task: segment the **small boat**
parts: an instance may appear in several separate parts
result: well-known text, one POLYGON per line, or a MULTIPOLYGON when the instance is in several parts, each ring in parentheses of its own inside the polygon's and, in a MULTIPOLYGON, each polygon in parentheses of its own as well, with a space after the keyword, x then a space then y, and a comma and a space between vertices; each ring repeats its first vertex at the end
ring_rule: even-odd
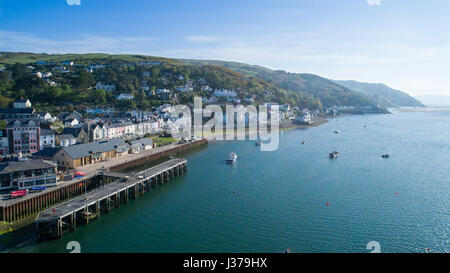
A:
POLYGON ((389 158, 390 157, 389 154, 386 154, 382 155, 382 158, 389 158))
POLYGON ((339 130, 335 130, 334 133, 337 134, 341 132, 339 130))
POLYGON ((291 253, 291 250, 288 248, 287 248, 282 252, 285 253, 291 253))
POLYGON ((329 154, 330 159, 334 159, 334 158, 338 157, 339 154, 338 151, 333 151, 333 152, 329 154))
POLYGON ((305 144, 305 141, 302 141, 301 144, 305 144))
POLYGON ((261 141, 257 141, 256 143, 255 141, 255 146, 261 146, 261 141))
POLYGON ((231 164, 236 162, 238 157, 237 154, 232 152, 233 153, 230 153, 228 158, 226 160, 227 163, 230 164, 231 164))

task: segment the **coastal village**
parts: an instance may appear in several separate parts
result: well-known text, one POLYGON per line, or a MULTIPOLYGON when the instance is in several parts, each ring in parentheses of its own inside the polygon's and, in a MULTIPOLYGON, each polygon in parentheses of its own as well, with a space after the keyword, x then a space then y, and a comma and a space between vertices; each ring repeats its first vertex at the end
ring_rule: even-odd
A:
MULTIPOLYGON (((41 160, 38 162, 52 162, 60 172, 68 173, 89 164, 108 161, 112 158, 138 153, 176 142, 172 137, 162 137, 167 131, 170 125, 175 124, 180 127, 189 125, 187 120, 181 118, 169 116, 173 105, 165 104, 152 111, 131 110, 117 115, 111 110, 109 115, 101 117, 84 117, 88 114, 92 114, 93 109, 87 109, 85 114, 74 111, 70 113, 62 113, 54 117, 49 112, 36 112, 29 99, 17 99, 11 108, 0 109, 0 118, 6 121, 6 129, 0 132, 0 159, 7 163, 0 163, 3 169, 0 190, 13 189, 22 190, 42 185, 42 181, 36 179, 34 174, 30 175, 34 178, 29 181, 25 180, 18 183, 15 179, 8 179, 7 176, 16 177, 8 174, 8 162, 15 162, 14 165, 31 160, 41 160), (58 128, 53 124, 63 124, 58 128)), ((298 121, 307 124, 312 124, 311 114, 307 111, 300 117, 295 118, 289 106, 284 106, 281 110, 281 121, 298 121)), ((63 176, 58 179, 52 179, 43 183, 49 186, 55 185, 57 180, 62 180, 63 176)), ((184 141, 191 141, 197 139, 193 137, 184 141)))
MULTIPOLYGON (((211 88, 206 79, 189 80, 180 74, 176 76, 177 83, 182 83, 173 88, 163 85, 171 75, 165 73, 161 80, 163 84, 156 88, 143 80, 138 92, 129 93, 118 91, 115 83, 105 81, 99 82, 87 89, 113 94, 116 102, 136 101, 136 96, 143 94, 153 98, 153 103, 158 106, 138 108, 127 104, 123 107, 106 106, 93 104, 72 109, 68 107, 60 108, 68 111, 38 111, 28 97, 21 97, 10 102, 8 107, 0 108, 0 118, 4 123, 0 136, 0 200, 2 220, 8 223, 14 223, 21 219, 27 219, 28 213, 23 214, 23 210, 31 209, 32 214, 59 203, 54 199, 50 202, 39 199, 43 196, 64 195, 64 191, 73 192, 58 201, 71 200, 70 196, 82 193, 80 188, 98 182, 99 170, 108 170, 156 157, 160 158, 208 142, 201 136, 191 136, 187 138, 176 139, 171 136, 169 128, 182 129, 190 125, 191 121, 182 116, 171 115, 175 105, 182 102, 181 97, 187 94, 197 95, 201 92, 203 105, 214 104, 224 107, 228 105, 264 105, 270 111, 273 106, 278 106, 280 116, 269 116, 269 119, 277 119, 281 126, 311 125, 316 121, 328 115, 335 115, 340 111, 352 110, 353 106, 345 107, 333 106, 323 110, 303 108, 301 106, 262 100, 256 95, 248 95, 240 89, 220 88, 211 88), (41 201, 46 203, 41 210, 41 201)), ((40 79, 50 86, 54 87, 60 85, 55 75, 65 75, 77 64, 68 60, 58 64, 39 61, 35 65, 49 70, 38 70, 31 66, 27 67, 33 77, 40 79)), ((85 68, 84 73, 94 73, 109 66, 102 64, 92 64, 85 68)), ((167 169, 167 174, 178 172, 179 162, 167 169)), ((134 64, 136 66, 148 66, 159 65, 159 61, 134 64)), ((157 181, 154 174, 151 179, 138 179, 136 183, 146 183, 150 181, 157 181)), ((141 75, 144 79, 150 77, 150 71, 144 70, 141 75)), ((270 100, 272 91, 266 90, 262 95, 270 100)), ((114 180, 121 176, 113 173, 114 180)), ((40 103, 39 110, 45 109, 40 103)), ((226 123, 225 113, 222 121, 226 123)))
MULTIPOLYGON (((104 107, 106 106, 88 106, 71 111, 38 111, 28 97, 17 98, 4 108, 0 108, 0 120, 5 123, 0 133, 0 200, 2 221, 13 224, 22 219, 29 219, 20 211, 29 209, 33 204, 37 206, 32 212, 42 212, 40 208, 40 198, 67 188, 72 190, 73 185, 86 185, 97 179, 100 169, 113 169, 118 166, 148 158, 157 155, 169 154, 173 151, 180 151, 191 145, 203 144, 206 140, 201 135, 179 140, 171 137, 169 128, 181 129, 191 123, 185 117, 171 115, 178 96, 189 93, 195 94, 194 90, 198 89, 208 95, 201 100, 204 105, 215 104, 222 106, 244 104, 256 104, 256 96, 241 97, 236 90, 224 88, 211 88, 205 79, 200 79, 195 82, 179 75, 176 79, 185 83, 173 89, 165 88, 150 88, 144 81, 139 90, 155 97, 159 101, 159 105, 150 109, 104 107)), ((319 111, 311 111, 287 104, 280 104, 272 102, 263 102, 269 111, 273 105, 279 106, 279 120, 281 124, 291 124, 296 123, 310 125, 319 111)), ((70 73, 70 69, 75 63, 65 61, 56 66, 52 66, 51 71, 31 69, 33 76, 43 80, 50 86, 58 86, 55 75, 70 73)), ((97 82, 91 89, 112 93, 116 92, 116 84, 108 82, 97 82)), ((121 92, 114 97, 118 101, 135 100, 134 93, 121 92)), ((89 74, 106 66, 105 65, 93 64, 86 69, 89 74)), ((73 194, 83 192, 77 187, 73 194)), ((148 71, 144 71, 143 77, 150 76, 148 71)), ((140 65, 155 65, 151 62, 140 65)), ((58 202, 46 203, 56 205, 58 202)), ((63 200, 71 200, 68 196, 63 200)), ((37 62, 41 67, 44 63, 37 62)), ((227 121, 224 115, 223 122, 227 121)))

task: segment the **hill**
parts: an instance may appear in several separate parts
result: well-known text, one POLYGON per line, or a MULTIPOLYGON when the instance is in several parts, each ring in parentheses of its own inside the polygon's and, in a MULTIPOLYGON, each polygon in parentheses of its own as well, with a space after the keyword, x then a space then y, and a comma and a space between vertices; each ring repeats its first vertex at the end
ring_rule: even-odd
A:
POLYGON ((418 107, 423 107, 424 105, 419 101, 407 94, 399 90, 395 90, 384 84, 378 83, 367 83, 354 81, 350 80, 346 81, 336 81, 335 82, 352 90, 360 93, 365 95, 369 97, 377 103, 386 107, 399 107, 403 106, 418 107))
POLYGON ((210 92, 205 92, 201 87, 207 85, 213 89, 234 89, 241 100, 251 97, 255 99, 255 104, 270 101, 295 105, 312 109, 320 109, 331 106, 350 106, 372 108, 377 112, 385 110, 376 108, 376 103, 369 98, 334 82, 316 75, 276 71, 263 67, 234 62, 193 60, 182 60, 140 55, 114 55, 97 53, 85 54, 44 54, 12 52, 0 52, 0 95, 4 100, 3 104, 9 104, 13 99, 23 96, 30 98, 38 108, 49 110, 48 107, 73 105, 96 106, 112 106, 122 109, 136 108, 147 109, 167 101, 185 103, 192 101, 194 94, 209 98, 210 92), (94 89, 97 82, 108 82, 116 85, 116 90, 109 92, 94 89), (157 88, 166 88, 173 91, 173 97, 162 99, 154 94, 157 88), (193 86, 192 92, 177 92, 177 87, 185 85, 190 82, 193 86), (125 101, 116 99, 119 93, 128 93, 133 95, 134 99, 125 101), (51 78, 42 79, 36 76, 37 72, 52 72, 51 78))
MULTIPOLYGON (((120 109, 128 109, 133 108, 148 109, 166 102, 177 103, 185 103, 192 102, 193 95, 199 95, 203 97, 211 97, 211 91, 204 91, 203 87, 210 86, 205 90, 224 89, 230 89, 235 90, 240 100, 253 97, 256 105, 265 101, 272 101, 282 104, 286 103, 314 108, 313 104, 301 95, 278 87, 259 78, 249 77, 225 67, 210 65, 190 65, 171 59, 138 55, 80 54, 44 54, 0 52, 0 97, 2 101, 1 107, 10 104, 12 100, 23 96, 29 98, 39 110, 48 110, 52 107, 60 110, 66 106, 113 106, 120 109), (97 82, 104 82, 112 84, 116 87, 113 91, 96 90, 95 86, 97 82), (154 95, 157 89, 171 89, 170 97, 154 95), (117 96, 122 93, 132 94, 135 98, 131 100, 118 100, 117 96), (188 85, 193 88, 188 92, 177 91, 178 87, 188 85), (46 78, 36 76, 48 72, 52 75, 46 78)), ((224 98, 218 102, 227 102, 224 98)))
POLYGON ((179 61, 189 64, 222 66, 243 74, 250 77, 256 77, 268 82, 275 84, 277 87, 295 92, 304 96, 312 96, 317 99, 325 106, 374 106, 376 103, 369 98, 359 93, 353 91, 346 87, 325 78, 313 74, 301 73, 291 73, 281 70, 272 70, 261 66, 244 64, 244 63, 220 61, 208 60, 199 60, 179 59, 179 61))

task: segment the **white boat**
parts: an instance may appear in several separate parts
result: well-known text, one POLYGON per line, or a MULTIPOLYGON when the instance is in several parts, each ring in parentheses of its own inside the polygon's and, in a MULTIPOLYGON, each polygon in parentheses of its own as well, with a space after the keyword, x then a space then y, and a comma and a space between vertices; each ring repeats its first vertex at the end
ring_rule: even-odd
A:
POLYGON ((228 158, 226 160, 227 163, 231 164, 236 162, 238 157, 237 154, 232 152, 233 153, 230 153, 228 158))
POLYGON ((333 151, 333 152, 329 154, 330 159, 334 159, 334 158, 338 157, 339 154, 338 151, 333 151))

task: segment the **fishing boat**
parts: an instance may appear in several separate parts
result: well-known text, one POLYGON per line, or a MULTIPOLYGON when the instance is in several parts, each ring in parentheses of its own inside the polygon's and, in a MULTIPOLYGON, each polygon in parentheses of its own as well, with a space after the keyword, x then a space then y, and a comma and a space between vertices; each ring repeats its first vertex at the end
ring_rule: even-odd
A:
POLYGON ((282 252, 285 253, 291 253, 291 250, 288 248, 287 248, 282 252))
POLYGON ((333 152, 329 154, 330 159, 334 159, 334 158, 338 157, 339 154, 338 151, 333 151, 333 152))
POLYGON ((228 164, 232 164, 236 162, 238 157, 237 154, 232 152, 231 154, 230 152, 228 159, 227 157, 226 161, 228 164))
POLYGON ((382 155, 382 158, 389 158, 390 157, 389 154, 386 154, 382 155))

